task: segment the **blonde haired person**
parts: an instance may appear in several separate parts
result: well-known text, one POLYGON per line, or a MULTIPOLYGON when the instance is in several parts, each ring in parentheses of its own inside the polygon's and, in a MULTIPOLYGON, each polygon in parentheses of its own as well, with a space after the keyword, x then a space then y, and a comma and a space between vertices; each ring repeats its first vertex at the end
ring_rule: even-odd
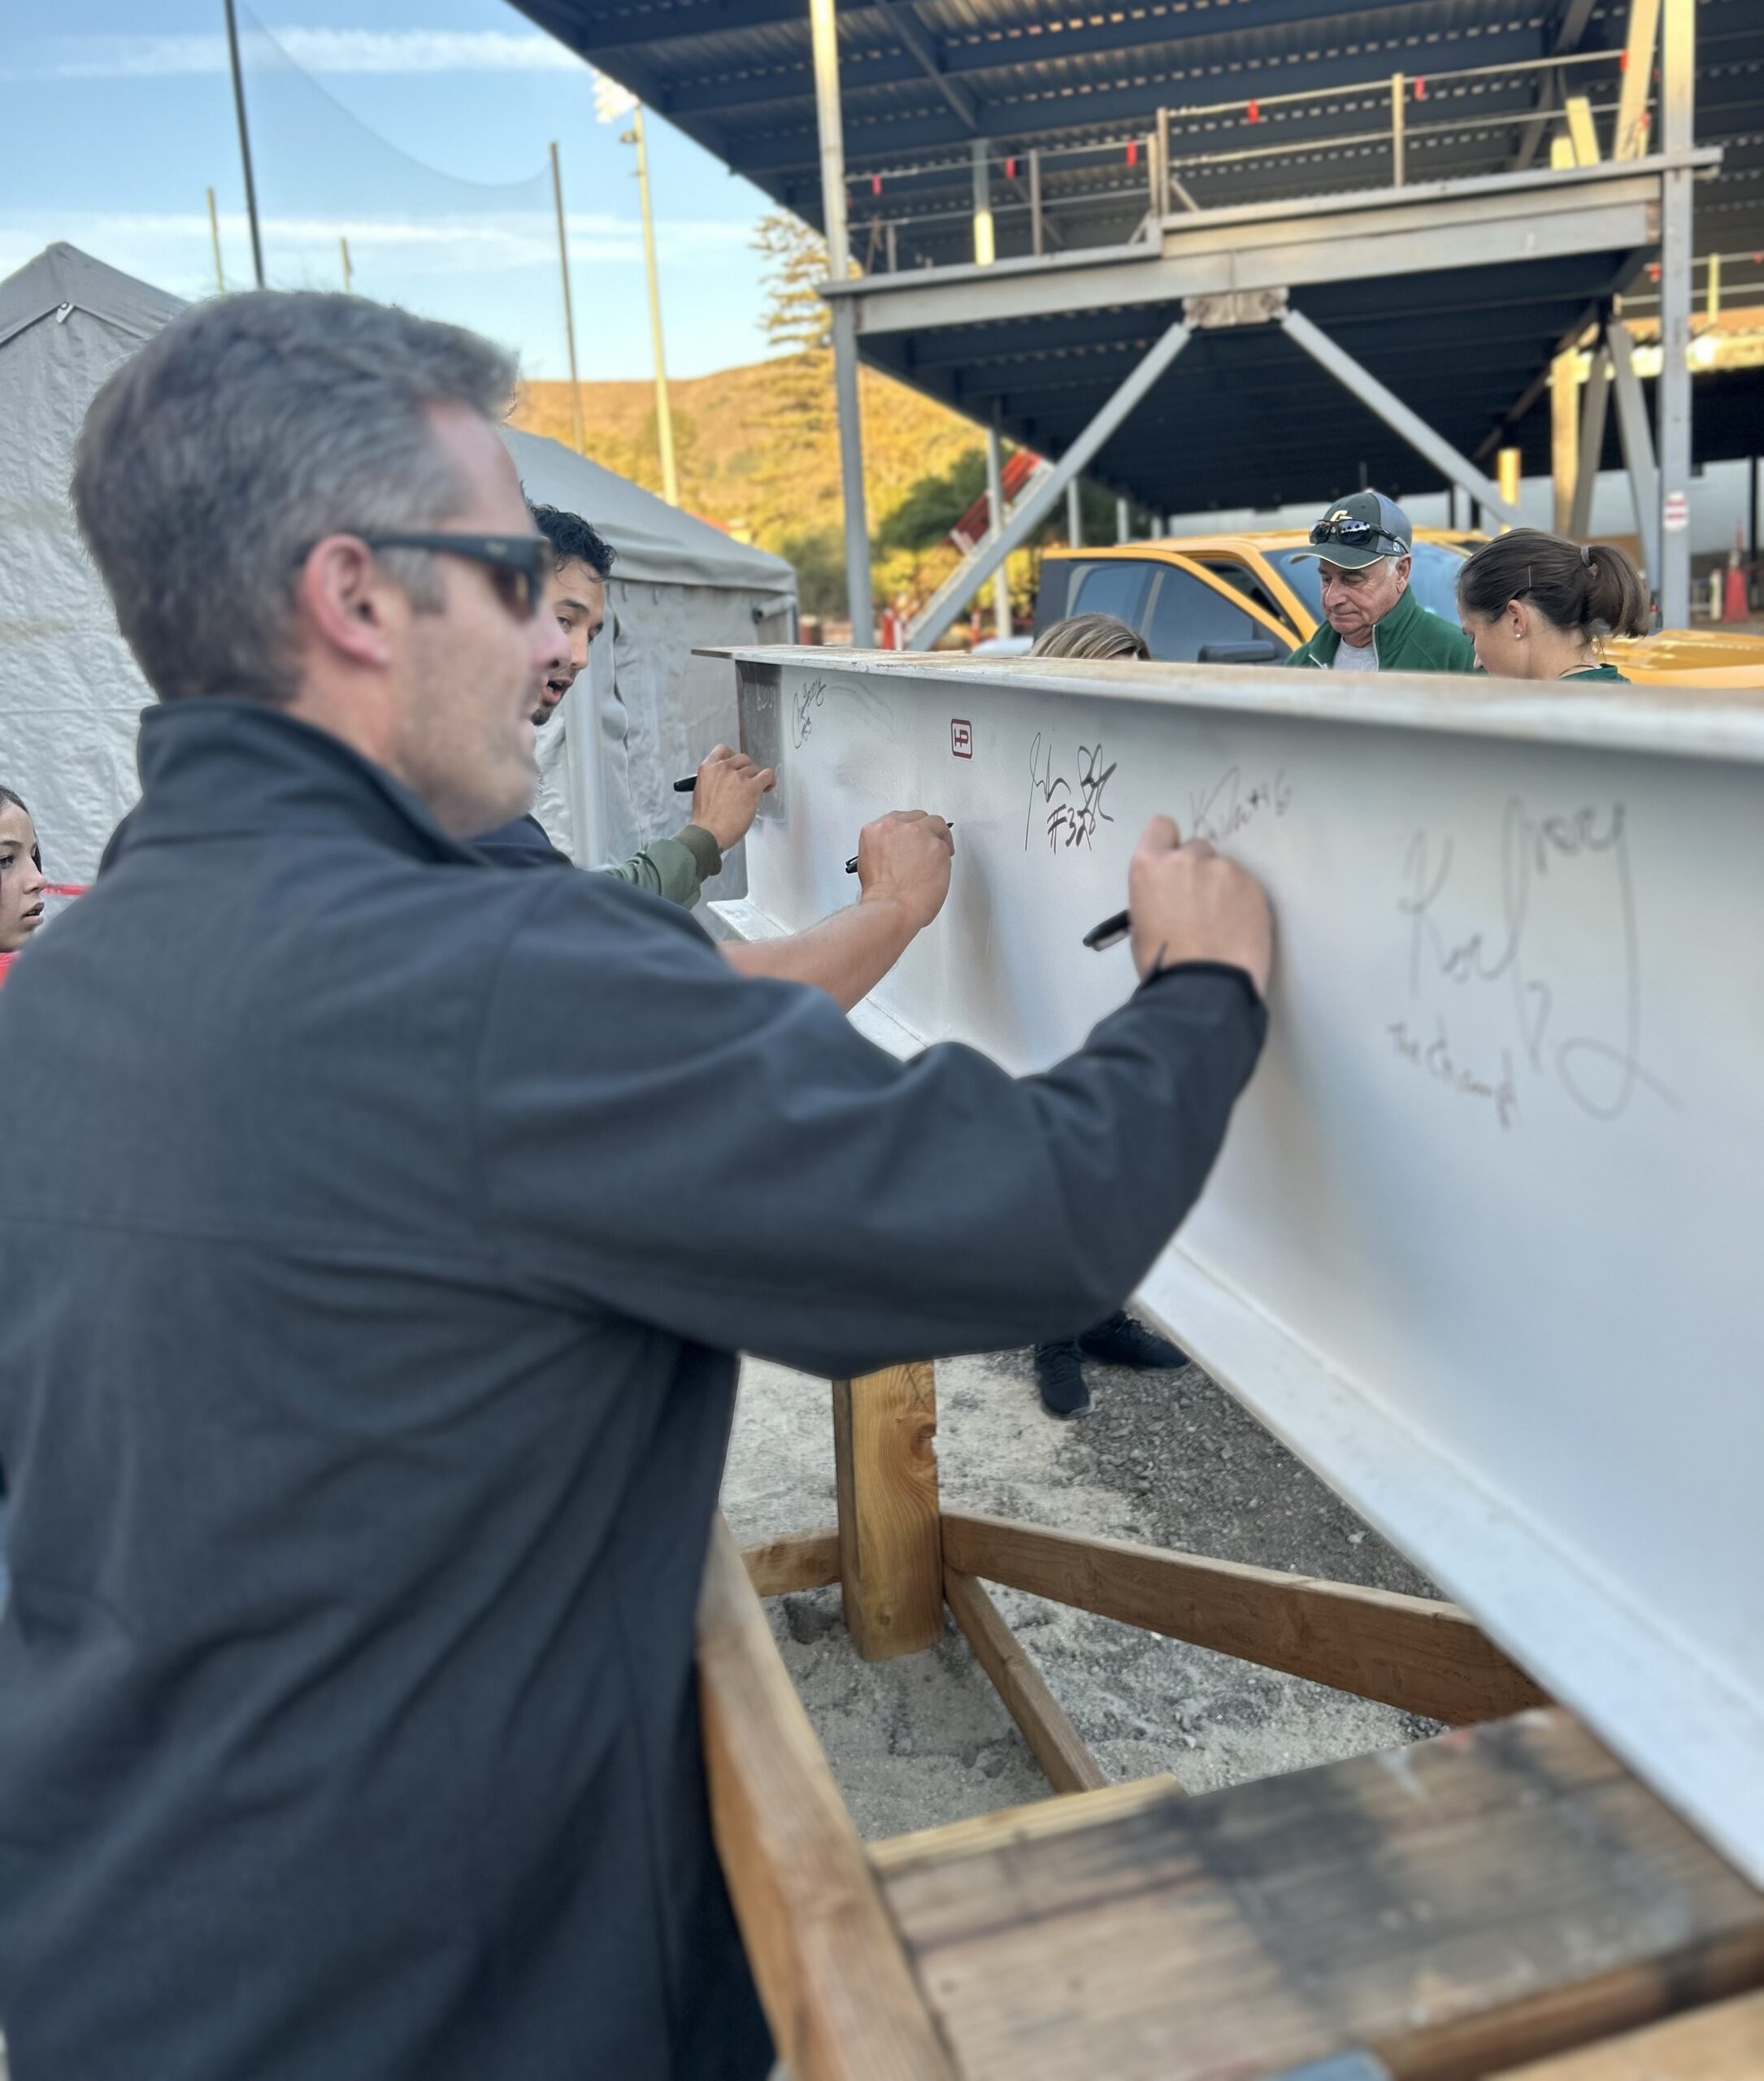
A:
POLYGON ((1091 613, 1072 616, 1055 623, 1036 637, 1030 655, 1088 660, 1126 658, 1149 660, 1151 654, 1144 636, 1125 621, 1107 614, 1091 613))
POLYGON ((1645 635, 1651 620, 1651 604, 1641 575, 1623 550, 1608 544, 1584 546, 1537 529, 1521 528, 1486 544, 1466 560, 1457 587, 1462 627, 1474 645, 1478 664, 1490 675, 1524 679, 1623 681, 1625 676, 1602 658, 1601 644, 1606 636, 1645 635))

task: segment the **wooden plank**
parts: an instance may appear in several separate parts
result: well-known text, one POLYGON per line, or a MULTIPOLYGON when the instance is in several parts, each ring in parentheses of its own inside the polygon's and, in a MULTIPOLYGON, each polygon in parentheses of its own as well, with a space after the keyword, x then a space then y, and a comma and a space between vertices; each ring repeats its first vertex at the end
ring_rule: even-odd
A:
POLYGON ((938 1488, 934 1445, 936 1421, 934 1369, 929 1362, 900 1366, 855 1379, 832 1383, 835 1452, 841 1578, 848 1627, 860 1656, 872 1661, 926 1649, 942 1636, 944 1623, 938 1488))
POLYGON ((1486 1638, 1458 1605, 1113 1540, 1076 1536, 984 1516, 949 1512, 942 1520, 945 1566, 1456 1725, 1500 1716, 1544 1702, 1541 1690, 1486 1638))
POLYGON ((878 1871, 887 1875, 959 1860, 1049 1836, 1095 1827, 1169 1800, 1184 1797, 1184 1789, 1173 1776, 1161 1774, 1142 1779, 1110 1784, 1097 1791, 1057 1796, 868 1844, 871 1861, 878 1871))
POLYGON ((1735 2000, 1709 2005, 1650 2027, 1518 2069, 1508 2069, 1498 2081, 1764 2081, 1764 1993, 1753 1992, 1735 2000))
POLYGON ((791 1535, 741 1549, 741 1558, 757 1594, 762 1598, 829 1586, 840 1579, 838 1531, 836 1526, 791 1535))
POLYGON ((1635 2027, 1677 2008, 1747 1989, 1764 1976, 1764 1899, 1565 1714, 1540 1711, 1415 1746, 1188 1798, 1152 1799, 1115 1818, 881 1872, 884 1890, 964 2081, 1250 2081, 1358 2048, 1375 2054, 1401 2081, 1459 2081, 1635 2027))
POLYGON ((1078 1731, 1017 1640, 983 1585, 971 1575, 946 1569, 944 1579, 945 1597, 975 1657, 986 1672, 1056 1793, 1090 1792, 1105 1787, 1110 1781, 1089 1753, 1078 1731))
POLYGON ((783 1663, 733 1538, 719 1517, 713 1531, 698 1614, 698 1672, 712 1826, 740 1927, 778 2049, 796 2081, 954 2081, 953 2073, 881 1896, 864 1850, 783 1663))

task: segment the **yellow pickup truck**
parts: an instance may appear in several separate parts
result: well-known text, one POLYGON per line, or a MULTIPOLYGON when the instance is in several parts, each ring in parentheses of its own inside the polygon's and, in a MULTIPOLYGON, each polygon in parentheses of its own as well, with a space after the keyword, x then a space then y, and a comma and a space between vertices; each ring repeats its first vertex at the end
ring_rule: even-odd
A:
MULTIPOLYGON (((1249 664, 1282 661, 1314 633, 1322 616, 1318 567, 1314 558, 1297 554, 1310 546, 1303 531, 1270 531, 1194 537, 1096 549, 1049 550, 1043 556, 1036 617, 1037 632, 1074 613, 1105 612, 1128 622, 1145 635, 1154 658, 1249 664)), ((1636 682, 1764 689, 1764 636, 1715 629, 1668 630, 1642 639, 1614 641, 1606 647, 1611 662, 1636 682)), ((1414 543, 1411 587, 1422 606, 1457 624, 1455 583, 1462 559, 1485 537, 1475 534, 1419 529, 1414 543)))

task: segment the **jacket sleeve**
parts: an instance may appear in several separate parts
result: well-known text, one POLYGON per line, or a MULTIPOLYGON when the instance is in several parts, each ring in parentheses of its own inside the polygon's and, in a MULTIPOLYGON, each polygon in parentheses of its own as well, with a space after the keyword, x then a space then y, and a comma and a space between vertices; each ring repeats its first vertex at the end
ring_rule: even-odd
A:
POLYGON ((659 840, 625 862, 597 870, 614 879, 644 889, 688 910, 696 906, 702 882, 714 876, 721 868, 721 854, 714 838, 699 826, 688 825, 672 838, 659 840))
POLYGON ((736 975, 678 910, 613 896, 592 876, 562 877, 536 896, 489 990, 476 1078, 475 1127, 487 1228, 506 1274, 554 1302, 608 1307, 687 1339, 836 1375, 906 1358, 1006 1347, 1074 1332, 1119 1306, 1198 1197, 1266 1031, 1263 1007, 1241 971, 1199 964, 1163 974, 1097 1026, 1084 1048, 1044 1075, 1015 1080, 971 1049, 942 1045, 904 1064, 862 1038, 821 991, 736 975))

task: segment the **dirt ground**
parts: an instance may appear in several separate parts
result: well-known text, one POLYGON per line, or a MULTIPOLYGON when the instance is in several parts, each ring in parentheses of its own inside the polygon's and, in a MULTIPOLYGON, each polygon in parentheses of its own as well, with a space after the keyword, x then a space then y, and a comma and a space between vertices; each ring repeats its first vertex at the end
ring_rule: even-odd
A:
MULTIPOLYGON (((942 1362, 938 1367, 940 1479, 945 1504, 1424 1596, 1431 1586, 1197 1368, 1157 1375, 1091 1366, 1095 1414, 1062 1423, 1042 1414, 1027 1351, 942 1362)), ((1427 1720, 1002 1589, 997 1601, 1106 1772, 1119 1781, 1167 1770, 1197 1792, 1411 1741, 1437 1730, 1427 1720)), ((863 1834, 885 1836, 1047 1796, 1045 1780, 952 1622, 936 1649, 877 1665, 860 1662, 849 1646, 836 1588, 771 1600, 767 1606, 784 1656, 863 1834)), ((745 1368, 723 1505, 741 1542, 832 1523, 835 1515, 830 1397, 827 1383, 750 1360, 745 1368)))

